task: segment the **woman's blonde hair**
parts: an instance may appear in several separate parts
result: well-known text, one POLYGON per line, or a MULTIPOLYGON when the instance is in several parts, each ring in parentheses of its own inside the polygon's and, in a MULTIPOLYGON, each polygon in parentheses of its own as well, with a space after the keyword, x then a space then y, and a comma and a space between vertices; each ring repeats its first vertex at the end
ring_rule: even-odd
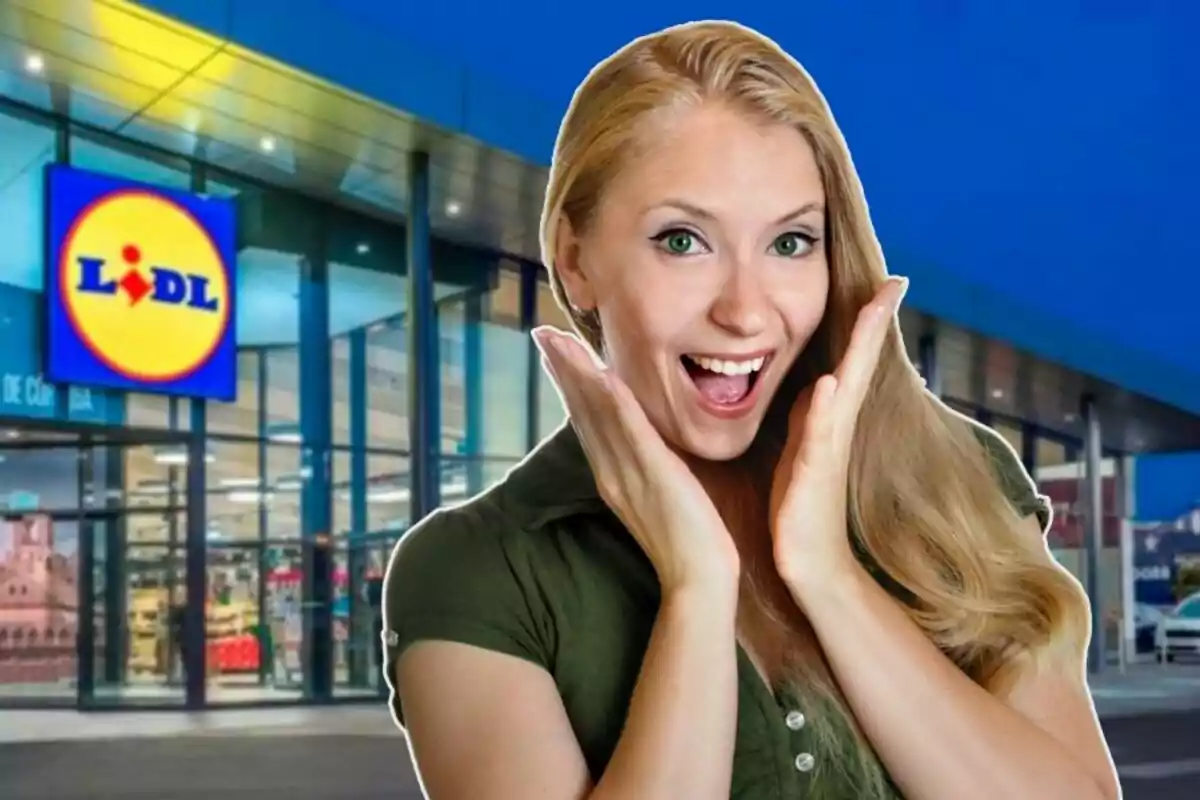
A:
MULTIPOLYGON (((735 464, 699 466, 719 474, 735 501, 718 500, 732 528, 754 531, 762 546, 748 560, 739 630, 776 688, 793 696, 807 712, 816 762, 812 796, 890 797, 887 776, 855 721, 809 625, 779 581, 771 562, 764 491, 782 447, 785 414, 800 386, 833 369, 845 351, 858 312, 886 280, 885 263, 848 149, 820 92, 804 69, 768 38, 729 22, 700 22, 673 27, 633 41, 593 69, 576 92, 558 135, 541 224, 541 246, 556 296, 579 333, 600 353, 604 348, 597 314, 572 309, 554 267, 557 237, 564 220, 577 232, 587 228, 607 184, 635 150, 651 117, 702 102, 719 102, 762 121, 794 127, 810 145, 822 176, 826 202, 830 292, 824 320, 798 362, 750 452, 735 464)), ((1029 535, 1002 490, 973 425, 928 393, 905 353, 897 325, 893 327, 859 419, 852 450, 847 514, 854 547, 864 563, 904 605, 910 617, 967 675, 997 695, 1006 691, 1018 663, 1080 663, 1088 628, 1087 608, 1078 583, 1056 564, 1041 540, 1029 535)))

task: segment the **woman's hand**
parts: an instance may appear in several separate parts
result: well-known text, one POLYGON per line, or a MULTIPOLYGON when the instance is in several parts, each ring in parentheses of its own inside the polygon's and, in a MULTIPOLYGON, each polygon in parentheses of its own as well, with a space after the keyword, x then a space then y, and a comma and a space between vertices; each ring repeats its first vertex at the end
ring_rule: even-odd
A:
POLYGON ((664 596, 681 589, 736 591, 740 562, 733 541, 709 496, 684 461, 665 444, 626 385, 614 373, 602 366, 575 336, 543 326, 533 331, 548 371, 560 391, 588 459, 602 498, 638 542, 656 570, 664 596))
POLYGON ((849 457, 858 414, 871 383, 893 317, 907 287, 907 280, 894 278, 885 283, 874 299, 861 310, 844 358, 833 375, 825 375, 798 399, 790 414, 788 439, 774 476, 771 497, 773 547, 777 570, 794 594, 802 595, 804 589, 822 581, 837 580, 859 568, 850 545, 846 517, 849 457))

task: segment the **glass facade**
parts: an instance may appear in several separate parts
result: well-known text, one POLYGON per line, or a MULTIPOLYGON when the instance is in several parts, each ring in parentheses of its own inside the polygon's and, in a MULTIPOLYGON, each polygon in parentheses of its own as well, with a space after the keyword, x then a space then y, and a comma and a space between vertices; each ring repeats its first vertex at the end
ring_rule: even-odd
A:
MULTIPOLYGON (((82 707, 326 701, 379 694, 378 595, 387 553, 419 512, 413 476, 430 473, 441 501, 466 498, 499 478, 565 418, 555 388, 541 369, 527 330, 539 322, 567 326, 539 267, 433 239, 430 251, 436 362, 413 359, 407 232, 403 223, 371 217, 124 140, 92 133, 39 112, 0 104, 0 220, 7 244, 0 251, 0 463, 0 704, 76 704, 82 707), (57 162, 177 189, 236 198, 239 214, 236 400, 222 403, 49 385, 41 376, 43 166, 57 162), (417 407, 431 420, 432 442, 412 442, 417 407), (418 361, 433 379, 414 397, 409 369, 418 361)), ((1077 576, 1082 568, 1074 472, 1081 443, 947 398, 949 405, 998 429, 1012 445, 1059 509, 1050 544, 1077 576)), ((1106 514, 1119 514, 1106 489, 1106 514)))
MULTIPOLYGON (((0 367, 0 704, 77 704, 83 707, 325 701, 379 693, 377 595, 387 554, 413 517, 410 475, 420 454, 410 447, 408 252, 404 223, 374 218, 75 126, 16 106, 0 105, 0 214, 7 244, 0 251, 0 322, 6 341, 0 367), (41 376, 43 165, 57 162, 173 188, 238 199, 237 399, 229 404, 48 385, 41 376)), ((468 496, 501 476, 564 416, 535 359, 527 330, 552 304, 535 268, 434 239, 431 248, 437 350, 434 455, 438 494, 447 501, 468 496)))

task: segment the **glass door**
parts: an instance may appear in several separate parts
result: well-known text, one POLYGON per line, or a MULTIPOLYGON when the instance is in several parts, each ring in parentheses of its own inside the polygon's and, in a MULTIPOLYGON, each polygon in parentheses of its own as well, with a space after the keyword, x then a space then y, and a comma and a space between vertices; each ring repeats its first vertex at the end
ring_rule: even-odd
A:
MULTIPOLYGON (((184 439, 161 439, 145 443, 86 436, 79 449, 81 501, 78 517, 80 550, 79 571, 80 618, 79 655, 79 705, 87 707, 183 705, 203 693, 188 685, 192 672, 204 670, 203 623, 204 581, 189 580, 189 549, 196 546, 189 534, 188 499, 188 446, 184 439)), ((203 558, 203 539, 198 543, 203 558)))
POLYGON ((91 600, 85 609, 91 620, 85 620, 81 648, 91 670, 81 669, 80 693, 82 705, 182 705, 186 699, 185 680, 189 662, 184 622, 188 596, 185 549, 183 543, 171 543, 163 533, 173 524, 183 527, 182 512, 141 512, 97 510, 84 514, 81 523, 85 553, 81 583, 91 600))
POLYGON ((380 693, 385 687, 382 678, 382 624, 383 578, 395 538, 394 532, 386 531, 380 534, 353 536, 339 542, 334 555, 335 692, 342 696, 380 693))

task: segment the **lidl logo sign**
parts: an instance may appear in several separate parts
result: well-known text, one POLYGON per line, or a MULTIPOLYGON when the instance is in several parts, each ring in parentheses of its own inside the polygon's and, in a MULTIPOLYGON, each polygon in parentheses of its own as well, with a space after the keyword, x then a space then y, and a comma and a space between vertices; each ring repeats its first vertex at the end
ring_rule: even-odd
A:
POLYGON ((232 401, 236 392, 236 341, 234 327, 235 211, 231 201, 166 190, 54 165, 47 172, 47 246, 46 294, 48 305, 47 374, 53 381, 232 401))

